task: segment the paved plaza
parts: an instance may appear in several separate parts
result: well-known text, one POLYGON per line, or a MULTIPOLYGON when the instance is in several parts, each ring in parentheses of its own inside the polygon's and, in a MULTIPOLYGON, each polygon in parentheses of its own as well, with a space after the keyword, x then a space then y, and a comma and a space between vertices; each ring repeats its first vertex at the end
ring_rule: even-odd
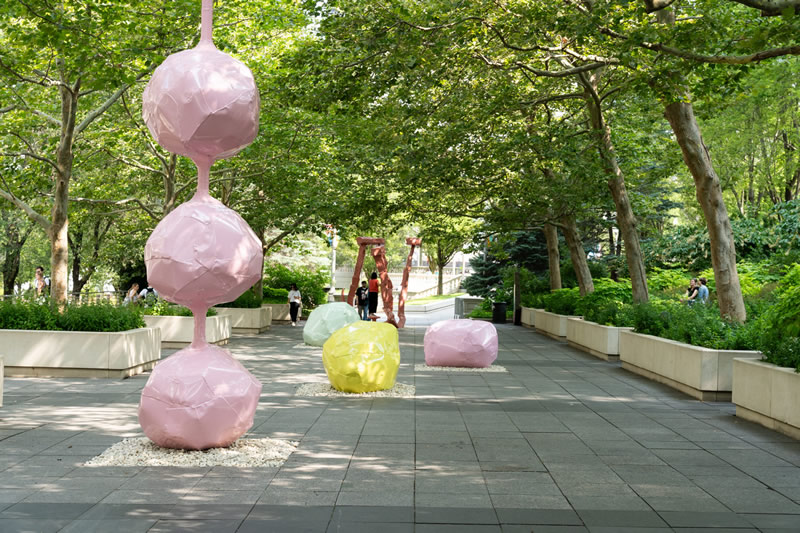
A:
POLYGON ((424 319, 416 316, 400 334, 403 358, 397 382, 416 385, 416 399, 316 398, 294 396, 298 384, 326 381, 319 349, 302 345, 302 329, 278 325, 260 336, 235 336, 228 348, 265 386, 250 437, 271 437, 299 441, 298 449, 281 468, 86 467, 81 464, 127 436, 141 436, 135 412, 146 375, 125 380, 5 379, 5 404, 0 410, 0 531, 129 532, 403 532, 534 532, 538 533, 619 532, 800 532, 800 442, 736 418, 731 403, 702 403, 522 327, 499 325, 500 347, 498 362, 508 373, 449 373, 413 370, 416 363, 423 363, 424 319))

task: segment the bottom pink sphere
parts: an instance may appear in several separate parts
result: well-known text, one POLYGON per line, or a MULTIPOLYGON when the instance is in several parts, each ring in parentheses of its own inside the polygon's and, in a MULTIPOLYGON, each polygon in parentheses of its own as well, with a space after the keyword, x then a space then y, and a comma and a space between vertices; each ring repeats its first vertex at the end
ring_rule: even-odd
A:
POLYGON ((496 360, 498 352, 498 336, 495 328, 490 322, 467 320, 452 319, 436 322, 427 329, 424 338, 424 347, 425 361, 428 366, 442 366, 484 368, 488 367, 496 360))
POLYGON ((138 414, 140 424, 146 436, 159 446, 170 448, 199 450, 208 448, 229 446, 252 427, 256 408, 260 397, 262 385, 256 378, 226 351, 213 345, 207 345, 200 348, 189 347, 181 350, 156 366, 143 389, 138 414))

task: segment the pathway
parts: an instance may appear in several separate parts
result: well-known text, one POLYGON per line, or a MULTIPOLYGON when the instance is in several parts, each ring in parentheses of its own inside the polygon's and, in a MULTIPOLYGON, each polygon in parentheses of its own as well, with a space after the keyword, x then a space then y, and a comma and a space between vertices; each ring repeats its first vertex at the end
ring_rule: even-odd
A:
POLYGON ((0 532, 92 531, 337 532, 530 532, 543 533, 600 532, 729 531, 799 532, 800 526, 800 442, 735 418, 731 404, 701 403, 523 328, 499 325, 500 351, 498 362, 510 372, 481 374, 414 372, 414 364, 423 362, 423 326, 401 331, 403 361, 397 381, 416 385, 416 399, 306 398, 293 396, 298 383, 326 380, 318 350, 302 346, 301 329, 281 325, 260 336, 237 336, 229 347, 265 384, 252 435, 296 439, 300 447, 281 468, 89 468, 80 464, 126 436, 139 435, 135 408, 146 376, 126 380, 6 379, 5 405, 0 410, 0 532))

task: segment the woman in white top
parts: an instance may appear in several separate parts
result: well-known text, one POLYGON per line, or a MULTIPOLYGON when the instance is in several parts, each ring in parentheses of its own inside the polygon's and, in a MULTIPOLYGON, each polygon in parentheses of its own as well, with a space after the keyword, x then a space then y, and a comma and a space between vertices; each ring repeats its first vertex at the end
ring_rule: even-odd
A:
POLYGON ((301 294, 296 285, 297 284, 291 284, 291 289, 288 294, 288 302, 290 306, 291 325, 296 326, 298 311, 301 305, 301 294))
POLYGON ((124 298, 123 305, 126 305, 137 302, 139 298, 139 284, 134 282, 124 298))

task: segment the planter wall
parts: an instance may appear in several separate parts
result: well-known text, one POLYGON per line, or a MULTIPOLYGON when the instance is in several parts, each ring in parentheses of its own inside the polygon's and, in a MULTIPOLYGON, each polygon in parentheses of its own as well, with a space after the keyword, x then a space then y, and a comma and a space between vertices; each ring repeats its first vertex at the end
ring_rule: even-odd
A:
POLYGON ((779 367, 756 359, 736 358, 733 364, 733 402, 736 406, 736 415, 800 440, 800 376, 794 369, 779 367))
MULTIPOLYGON (((182 348, 188 346, 192 342, 194 330, 194 317, 174 316, 157 316, 145 315, 144 319, 148 327, 159 328, 161 332, 161 348, 182 348)), ((208 343, 212 344, 223 345, 228 343, 232 332, 230 317, 226 315, 206 316, 206 338, 208 343)))
POLYGON ((539 309, 534 309, 534 323, 536 330, 558 340, 564 340, 567 334, 567 320, 570 318, 581 319, 581 317, 577 317, 565 315, 561 315, 549 312, 539 309))
POLYGON ((760 352, 725 350, 718 350, 694 346, 654 336, 639 334, 628 331, 621 331, 619 335, 619 352, 623 368, 630 371, 667 385, 703 401, 730 401, 733 382, 733 359, 737 357, 757 357, 760 352))
POLYGON ((152 368, 161 357, 161 332, 154 328, 142 328, 115 333, 104 332, 42 331, 20 330, 0 330, 0 344, 3 348, 5 374, 11 377, 63 377, 120 378, 137 374, 152 368))
POLYGON ((284 304, 262 304, 262 307, 266 307, 271 309, 271 317, 272 323, 290 323, 291 320, 290 315, 290 307, 288 303, 284 304))
POLYGON ((534 313, 535 309, 531 308, 521 307, 521 322, 523 326, 530 327, 534 327, 534 313))
POLYGON ((3 403, 3 388, 4 368, 4 360, 2 356, 0 356, 0 407, 2 407, 3 403))
POLYGON ((269 329, 272 321, 272 311, 271 307, 262 307, 256 308, 215 308, 219 315, 230 316, 232 330, 234 333, 251 334, 259 334, 269 329))
POLYGON ((567 322, 567 329, 566 336, 569 344, 604 360, 615 361, 619 359, 619 330, 629 330, 633 328, 622 328, 602 325, 580 319, 570 318, 567 322))

